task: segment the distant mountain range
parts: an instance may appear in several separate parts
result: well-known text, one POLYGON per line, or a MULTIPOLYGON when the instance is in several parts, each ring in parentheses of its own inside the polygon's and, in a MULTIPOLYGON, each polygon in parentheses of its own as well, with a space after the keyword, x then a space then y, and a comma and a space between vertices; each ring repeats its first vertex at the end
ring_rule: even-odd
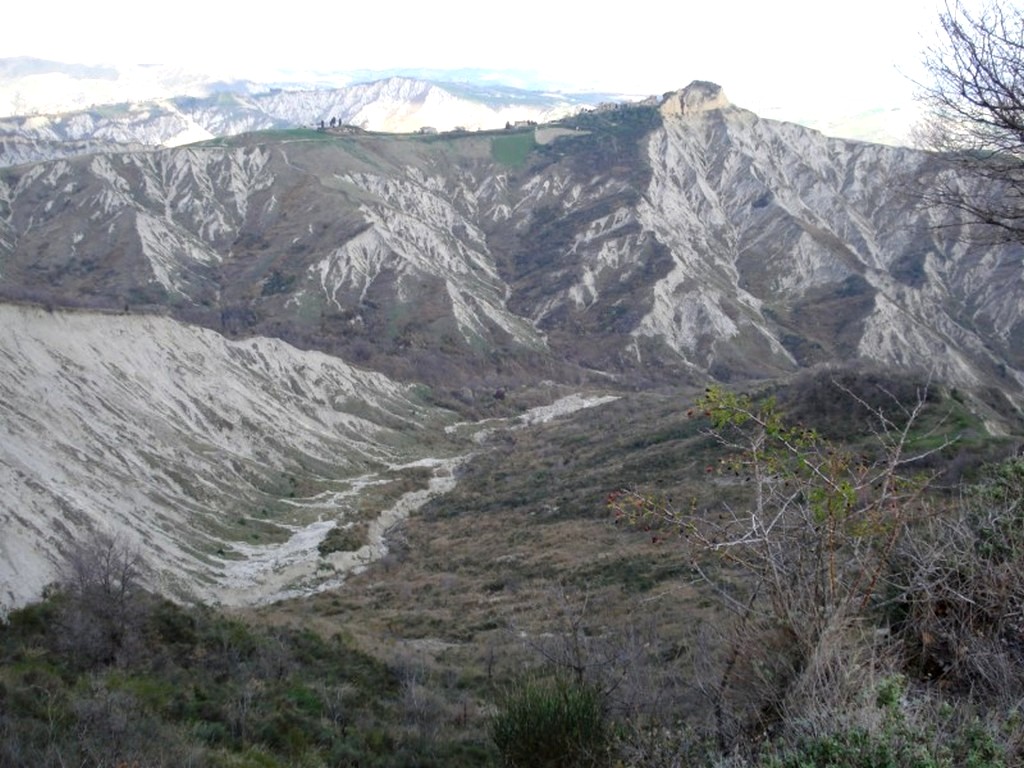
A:
MULTIPOLYGON (((371 131, 410 133, 420 130, 491 129, 522 121, 547 122, 615 98, 604 94, 559 94, 517 89, 489 82, 437 81, 395 76, 338 87, 326 87, 321 84, 260 84, 244 81, 216 81, 172 69, 149 67, 122 69, 68 65, 29 59, 0 60, 0 123, 0 164, 11 165, 89 152, 179 145, 252 131, 340 124, 371 131)), ((478 72, 458 71, 453 76, 484 75, 478 72)))
MULTIPOLYGON (((0 352, 4 438, 0 442, 0 520, 8 533, 0 551, 0 580, 11 601, 44 584, 73 532, 112 527, 141 542, 150 560, 190 574, 202 595, 220 595, 247 554, 254 515, 300 527, 314 523, 366 477, 380 478, 406 463, 457 455, 455 408, 467 418, 511 392, 572 388, 605 394, 776 379, 821 366, 869 364, 895 371, 924 369, 959 393, 995 432, 1013 429, 1024 408, 1024 249, 973 241, 954 212, 922 206, 919 190, 953 178, 936 157, 919 151, 830 138, 800 126, 768 120, 730 104, 718 85, 697 82, 652 103, 613 105, 539 124, 488 131, 393 135, 254 124, 285 104, 303 124, 347 116, 343 93, 262 94, 259 110, 237 95, 195 97, 194 123, 213 118, 218 97, 261 130, 185 147, 84 155, 0 169, 0 292, 6 332, 0 352), (11 586, 19 568, 35 574, 30 585, 11 586)), ((366 93, 417 95, 423 107, 457 94, 405 79, 363 86, 366 93)), ((956 179, 967 195, 1000 194, 956 179)), ((82 141, 118 140, 82 131, 82 141)))
MULTIPOLYGON (((167 66, 89 66, 23 58, 0 59, 0 165, 11 165, 99 151, 175 146, 250 131, 340 123, 371 131, 407 133, 419 130, 492 129, 522 121, 546 122, 606 103, 640 102, 652 96, 603 93, 576 93, 506 86, 501 82, 536 82, 522 73, 471 69, 362 71, 301 75, 298 79, 268 83, 240 80, 225 81, 167 66)), ((806 124, 830 134, 894 144, 906 143, 907 119, 889 110, 875 110, 838 119, 807 118, 806 124)))
POLYGON ((85 65, 22 57, 0 58, 0 117, 66 113, 107 105, 157 101, 184 96, 204 97, 227 91, 242 94, 254 94, 278 91, 330 90, 396 78, 475 86, 485 91, 493 88, 524 92, 568 94, 566 99, 584 102, 633 100, 638 97, 619 93, 579 93, 561 86, 538 82, 536 75, 508 70, 496 71, 473 68, 449 69, 410 68, 377 70, 351 70, 331 72, 283 72, 275 80, 225 79, 173 66, 153 65, 85 65))

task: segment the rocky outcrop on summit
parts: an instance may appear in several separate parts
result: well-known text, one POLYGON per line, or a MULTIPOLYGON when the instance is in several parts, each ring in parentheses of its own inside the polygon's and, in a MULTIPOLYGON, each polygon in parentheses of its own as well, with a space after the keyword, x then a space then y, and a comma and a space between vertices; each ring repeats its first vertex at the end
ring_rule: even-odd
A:
POLYGON ((660 109, 662 115, 666 117, 684 116, 717 109, 722 109, 732 106, 720 85, 705 81, 694 81, 684 89, 666 95, 663 100, 660 109))

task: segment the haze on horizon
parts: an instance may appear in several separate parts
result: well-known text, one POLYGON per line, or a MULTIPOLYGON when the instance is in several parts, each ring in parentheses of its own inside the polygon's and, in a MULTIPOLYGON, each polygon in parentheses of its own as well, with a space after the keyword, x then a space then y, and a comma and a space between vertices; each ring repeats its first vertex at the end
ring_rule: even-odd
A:
POLYGON ((909 124, 922 50, 933 41, 942 0, 863 0, 859 3, 829 4, 808 0, 782 0, 773 4, 741 0, 666 11, 653 0, 631 2, 628 13, 611 13, 531 0, 481 12, 479 4, 458 0, 418 3, 369 4, 305 7, 271 13, 191 0, 150 8, 115 0, 86 4, 57 0, 49 5, 20 3, 7 10, 8 29, 18 32, 0 41, 0 58, 24 56, 81 64, 165 64, 213 76, 269 82, 322 80, 344 71, 449 70, 469 68, 495 72, 495 79, 516 87, 647 95, 674 90, 697 78, 721 84, 732 102, 767 117, 817 124, 869 111, 902 111, 901 120, 909 124))

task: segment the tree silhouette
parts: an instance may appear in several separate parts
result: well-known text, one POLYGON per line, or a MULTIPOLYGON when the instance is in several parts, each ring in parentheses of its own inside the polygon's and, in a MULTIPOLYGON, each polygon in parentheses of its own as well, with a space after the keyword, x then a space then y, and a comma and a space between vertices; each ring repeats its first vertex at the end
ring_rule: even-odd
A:
POLYGON ((969 10, 963 2, 953 0, 940 15, 940 29, 937 42, 926 51, 924 62, 930 82, 922 85, 920 99, 929 115, 914 137, 921 146, 940 152, 958 173, 946 175, 926 196, 930 201, 961 211, 967 222, 982 225, 982 229, 998 240, 1024 242, 1024 10, 1012 4, 989 0, 977 10, 969 10))

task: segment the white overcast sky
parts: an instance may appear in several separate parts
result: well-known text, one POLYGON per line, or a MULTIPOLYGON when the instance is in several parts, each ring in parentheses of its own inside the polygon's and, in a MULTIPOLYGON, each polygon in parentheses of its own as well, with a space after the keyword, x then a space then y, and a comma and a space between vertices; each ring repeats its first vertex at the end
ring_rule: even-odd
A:
POLYGON ((733 102, 763 114, 783 112, 789 119, 898 104, 910 99, 923 47, 934 38, 940 0, 663 0, 623 0, 615 3, 524 0, 500 3, 461 0, 296 2, 267 4, 190 0, 152 4, 114 0, 29 2, 18 0, 4 8, 0 57, 25 55, 78 63, 145 63, 180 64, 194 70, 261 80, 273 79, 279 69, 297 72, 408 67, 515 69, 533 72, 544 81, 568 88, 649 95, 679 88, 696 78, 718 82, 733 102))

